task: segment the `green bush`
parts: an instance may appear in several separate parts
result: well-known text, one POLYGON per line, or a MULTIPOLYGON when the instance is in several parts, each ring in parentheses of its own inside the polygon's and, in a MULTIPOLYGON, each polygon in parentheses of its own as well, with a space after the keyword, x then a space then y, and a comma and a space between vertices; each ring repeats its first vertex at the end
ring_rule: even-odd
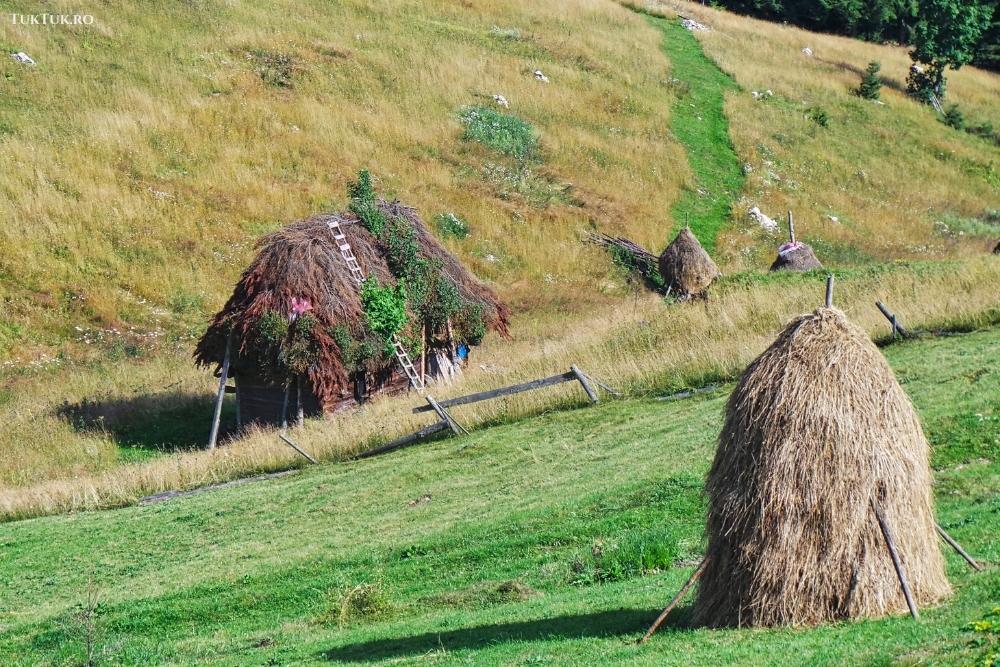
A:
POLYGON ((503 113, 493 108, 481 106, 466 106, 459 112, 459 118, 465 127, 464 139, 481 143, 498 152, 522 160, 529 160, 534 154, 537 148, 537 139, 534 129, 530 124, 514 115, 503 113))
POLYGON ((464 239, 468 237, 470 232, 468 223, 463 219, 454 214, 455 213, 440 213, 434 216, 434 221, 440 233, 445 237, 449 237, 459 239, 464 239))
POLYGON ((879 75, 881 68, 880 62, 873 61, 868 64, 859 86, 856 90, 857 95, 865 99, 876 100, 880 99, 880 90, 882 85, 882 81, 879 75))
POLYGON ((348 191, 350 199, 349 210, 358 216, 364 227, 375 236, 379 236, 386 222, 386 218, 379 208, 371 174, 366 168, 359 171, 357 181, 353 181, 348 184, 348 191))
POLYGON ((823 107, 815 106, 817 107, 812 107, 807 110, 807 114, 810 119, 822 127, 828 127, 830 119, 828 112, 823 107))
POLYGON ((370 331, 388 339, 399 332, 406 326, 408 319, 406 311, 406 292, 405 285, 401 282, 396 285, 380 286, 377 279, 373 276, 369 276, 361 285, 361 299, 366 317, 366 322, 370 331))
POLYGON ((951 104, 946 110, 941 121, 950 127, 959 130, 965 129, 965 121, 963 112, 960 109, 957 104, 951 104))

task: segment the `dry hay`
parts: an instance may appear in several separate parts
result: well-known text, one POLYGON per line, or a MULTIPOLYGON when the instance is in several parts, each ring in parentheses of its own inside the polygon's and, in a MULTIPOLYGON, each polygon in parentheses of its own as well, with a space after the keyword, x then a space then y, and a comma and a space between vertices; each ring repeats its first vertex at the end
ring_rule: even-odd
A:
POLYGON ((666 248, 660 256, 658 262, 659 271, 669 292, 683 298, 697 297, 703 295, 712 282, 721 274, 716 265, 689 228, 685 227, 666 248))
POLYGON ((794 241, 780 246, 777 258, 770 267, 770 271, 789 270, 803 272, 823 268, 811 247, 805 243, 794 241))
POLYGON ((935 535, 927 443, 914 409, 880 352, 863 332, 836 309, 824 308, 792 320, 774 343, 747 368, 728 401, 717 454, 706 483, 709 500, 707 568, 701 580, 694 613, 695 623, 711 626, 810 625, 849 618, 876 617, 905 611, 904 597, 872 508, 873 500, 883 509, 918 606, 932 604, 951 594, 935 535))
MULTIPOLYGON (((307 300, 312 308, 309 312, 318 321, 313 333, 319 351, 318 360, 308 371, 308 379, 323 407, 327 408, 351 392, 349 375, 330 330, 337 325, 347 325, 353 332, 366 319, 358 290, 328 226, 329 221, 338 220, 365 275, 375 274, 381 284, 396 283, 378 241, 351 213, 315 216, 286 226, 258 241, 259 253, 242 275, 226 305, 216 314, 196 348, 195 359, 200 366, 220 365, 224 355, 227 333, 232 328, 238 354, 232 367, 238 372, 241 363, 252 364, 256 357, 253 348, 254 328, 264 313, 270 311, 290 315, 292 298, 307 300)), ((423 256, 442 262, 442 273, 454 282, 463 300, 482 305, 486 325, 506 337, 509 313, 494 292, 481 282, 435 239, 413 209, 400 203, 380 200, 378 205, 386 217, 404 217, 414 229, 416 241, 423 256)))

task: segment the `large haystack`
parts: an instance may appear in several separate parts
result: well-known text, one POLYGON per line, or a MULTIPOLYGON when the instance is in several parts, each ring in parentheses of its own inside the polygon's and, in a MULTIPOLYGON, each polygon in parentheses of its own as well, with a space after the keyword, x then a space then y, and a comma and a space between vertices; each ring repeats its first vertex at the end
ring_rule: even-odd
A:
POLYGON ((707 480, 709 500, 707 567, 702 577, 694 615, 695 623, 711 626, 809 625, 848 618, 875 617, 906 611, 900 585, 873 510, 873 502, 881 506, 900 555, 903 568, 918 605, 929 605, 951 593, 936 540, 927 443, 913 407, 883 357, 866 335, 837 309, 822 308, 793 320, 774 343, 748 367, 729 399, 717 454, 707 480))
MULTIPOLYGON (((374 393, 373 389, 393 384, 403 390, 408 382, 395 363, 371 369, 361 377, 349 368, 333 335, 338 325, 356 333, 366 321, 360 294, 327 224, 337 219, 365 276, 374 274, 382 285, 396 282, 378 241, 353 214, 318 215, 289 225, 260 239, 258 255, 244 272, 225 306, 216 314, 196 348, 195 358, 198 365, 216 367, 222 363, 228 331, 233 330, 234 352, 231 373, 240 389, 241 378, 273 404, 275 393, 269 385, 274 384, 261 372, 262 358, 269 351, 260 349, 260 322, 265 313, 275 313, 292 321, 294 304, 308 304, 303 311, 316 320, 311 333, 315 361, 305 374, 308 395, 303 402, 308 404, 310 399, 324 411, 331 411, 352 401, 374 393)), ((379 201, 378 206, 387 218, 402 218, 412 225, 421 256, 440 263, 441 273, 454 283, 463 302, 480 305, 485 326, 507 336, 508 311, 491 289, 482 283, 434 238, 413 209, 396 202, 379 201)), ((434 345, 436 331, 429 331, 425 345, 434 345)))
POLYGON ((668 290, 673 294, 681 298, 702 296, 711 284, 720 274, 716 265, 689 228, 685 227, 665 249, 658 260, 659 271, 668 290))
POLYGON ((804 243, 797 241, 792 241, 779 247, 778 255, 771 266, 770 271, 790 270, 803 272, 823 268, 811 247, 804 243))

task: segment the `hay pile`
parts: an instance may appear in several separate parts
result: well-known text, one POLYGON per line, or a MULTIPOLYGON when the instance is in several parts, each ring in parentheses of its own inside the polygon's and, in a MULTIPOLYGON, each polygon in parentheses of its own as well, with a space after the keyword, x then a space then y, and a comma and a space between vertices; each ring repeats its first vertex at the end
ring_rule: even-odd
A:
POLYGON ((702 296, 714 280, 721 275, 716 265, 689 228, 685 227, 665 249, 658 260, 659 271, 669 292, 683 299, 702 296))
POLYGON ((810 625, 843 619, 881 616, 906 611, 900 586, 872 508, 872 500, 881 505, 918 605, 929 605, 951 594, 936 539, 927 444, 915 411, 883 357, 863 332, 836 309, 822 308, 792 321, 771 346, 747 368, 729 399, 717 454, 707 480, 709 500, 707 567, 702 578, 694 613, 695 623, 711 626, 810 625))
POLYGON ((779 247, 778 255, 771 266, 770 271, 790 270, 803 272, 823 268, 811 247, 804 243, 797 241, 792 241, 779 247))
MULTIPOLYGON (((351 214, 317 215, 289 225, 260 239, 257 256, 244 272, 225 306, 216 314, 196 347, 195 360, 200 366, 216 366, 222 363, 228 330, 233 329, 236 355, 232 372, 239 374, 241 367, 252 368, 258 363, 254 331, 263 314, 270 311, 290 316, 294 300, 309 303, 308 313, 318 321, 311 334, 318 349, 318 360, 308 370, 308 380, 324 409, 351 392, 349 374, 330 329, 339 324, 354 329, 366 319, 358 290, 327 225, 334 218, 340 222, 360 266, 366 275, 374 274, 383 285, 396 282, 376 238, 351 214)), ((481 282, 435 239, 413 209, 398 202, 379 201, 378 206, 387 217, 402 217, 413 226, 421 255, 442 263, 442 273, 455 282, 462 300, 482 305, 485 324, 506 337, 509 313, 494 292, 481 282)))

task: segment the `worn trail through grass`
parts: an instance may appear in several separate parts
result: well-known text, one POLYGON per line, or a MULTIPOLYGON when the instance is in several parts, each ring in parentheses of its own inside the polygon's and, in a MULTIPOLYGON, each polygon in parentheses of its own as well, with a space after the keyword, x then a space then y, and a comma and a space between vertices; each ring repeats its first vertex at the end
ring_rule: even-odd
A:
POLYGON ((648 15, 647 20, 662 33, 661 47, 671 62, 670 82, 680 92, 671 114, 671 131, 684 148, 693 179, 672 207, 675 231, 685 224, 689 225, 709 253, 714 249, 717 235, 728 221, 732 204, 742 192, 744 177, 729 134, 729 123, 724 111, 725 94, 738 85, 710 59, 706 56, 697 39, 676 21, 648 15))

